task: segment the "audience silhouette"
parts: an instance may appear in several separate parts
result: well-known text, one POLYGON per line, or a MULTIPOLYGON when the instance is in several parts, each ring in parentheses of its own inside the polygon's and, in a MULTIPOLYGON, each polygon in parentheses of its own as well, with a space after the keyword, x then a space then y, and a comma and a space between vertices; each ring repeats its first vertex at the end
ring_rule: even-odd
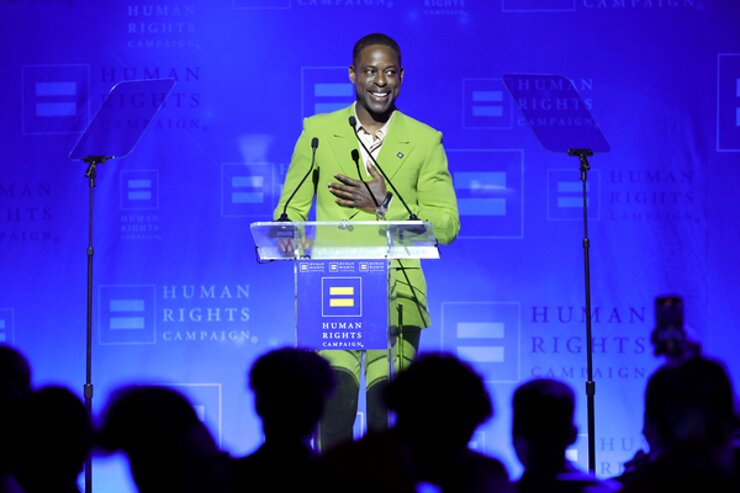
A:
POLYGON ((698 356, 679 363, 662 365, 649 379, 645 394, 644 433, 650 448, 647 461, 619 478, 624 486, 623 491, 631 493, 689 491, 735 492, 740 491, 740 482, 738 478, 738 449, 732 439, 738 423, 734 409, 732 385, 724 367, 718 362, 702 356, 698 356))
POLYGON ((4 344, 0 344, 0 493, 9 493, 21 491, 11 472, 10 460, 13 455, 12 447, 16 440, 18 409, 31 393, 31 368, 25 356, 13 348, 4 344))
POLYGON ((63 387, 49 386, 33 392, 21 406, 16 425, 21 432, 14 444, 13 457, 11 461, 13 474, 25 493, 79 493, 77 481, 93 443, 93 430, 90 418, 81 399, 69 390, 63 387))
POLYGON ((120 389, 113 394, 106 407, 99 435, 99 445, 106 451, 122 451, 128 456, 131 472, 139 493, 217 493, 228 491, 227 457, 218 448, 205 425, 200 421, 193 407, 185 397, 174 389, 160 386, 131 386, 120 389))
POLYGON ((262 422, 265 442, 252 454, 234 460, 232 464, 232 491, 237 492, 292 492, 306 490, 316 455, 310 444, 311 438, 324 410, 326 402, 335 388, 335 377, 328 362, 315 352, 294 348, 282 348, 268 352, 256 360, 249 373, 249 386, 254 394, 256 411, 262 422))
POLYGON ((441 353, 425 353, 390 381, 385 394, 388 407, 395 414, 395 422, 388 431, 371 433, 357 441, 344 444, 326 452, 320 461, 323 475, 330 484, 329 491, 354 491, 413 492, 422 484, 429 484, 443 492, 495 492, 509 491, 510 486, 508 474, 502 463, 496 459, 471 449, 469 443, 476 429, 494 414, 491 399, 480 376, 467 364, 452 355, 441 353))
POLYGON ((525 470, 514 486, 500 460, 475 450, 470 443, 478 427, 493 416, 493 404, 482 377, 467 363, 448 353, 424 353, 385 386, 384 399, 394 419, 388 430, 372 431, 355 442, 347 442, 318 455, 310 441, 337 383, 327 360, 312 351, 288 347, 268 351, 257 359, 249 371, 249 387, 254 394, 255 409, 262 422, 265 442, 246 457, 232 458, 221 451, 189 401, 178 391, 162 386, 131 386, 118 388, 109 399, 96 432, 80 398, 63 387, 50 386, 34 391, 31 385, 31 369, 24 355, 8 346, 0 344, 0 493, 76 493, 79 474, 93 446, 126 454, 137 490, 143 493, 275 493, 320 489, 328 493, 351 492, 416 493, 429 490, 444 493, 605 493, 620 490, 626 493, 655 493, 685 491, 740 492, 740 421, 735 413, 732 383, 722 364, 699 354, 669 362, 650 375, 646 390, 643 430, 650 448, 645 460, 614 481, 597 479, 566 459, 566 450, 577 439, 574 421, 575 395, 564 382, 540 377, 522 384, 514 391, 512 433, 514 449, 525 470))
POLYGON ((602 481, 582 471, 566 458, 566 449, 576 441, 577 429, 574 423, 575 396, 571 388, 565 383, 553 379, 539 378, 522 384, 515 390, 513 398, 513 416, 512 431, 514 448, 517 456, 524 467, 524 471, 517 483, 517 492, 522 493, 566 493, 587 492, 591 493, 617 491, 620 486, 614 482, 602 481))

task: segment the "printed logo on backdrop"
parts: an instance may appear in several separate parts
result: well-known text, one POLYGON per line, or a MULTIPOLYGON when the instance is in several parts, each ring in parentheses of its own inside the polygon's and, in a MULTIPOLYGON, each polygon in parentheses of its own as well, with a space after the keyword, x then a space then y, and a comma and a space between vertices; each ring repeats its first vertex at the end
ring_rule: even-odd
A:
POLYGON ((708 0, 581 0, 582 7, 590 9, 608 9, 631 10, 661 10, 692 9, 698 11, 703 11, 708 0))
POLYGON ((578 115, 582 107, 590 112, 593 108, 593 100, 591 96, 593 92, 593 79, 585 78, 571 80, 577 92, 577 98, 571 98, 569 92, 562 79, 552 80, 521 78, 518 82, 518 90, 527 91, 534 96, 527 98, 523 98, 517 101, 520 108, 535 116, 529 123, 524 117, 521 111, 517 111, 517 126, 522 127, 530 126, 547 128, 595 126, 595 122, 590 118, 584 119, 578 115), (556 97, 549 97, 537 98, 538 94, 548 94, 556 97), (568 97, 558 97, 558 93, 567 94, 568 97))
MULTIPOLYGON (((585 424, 585 401, 582 390, 588 375, 587 369, 585 313, 583 306, 544 303, 531 305, 524 310, 522 337, 522 379, 539 378, 552 378, 565 381, 573 388, 579 403, 578 414, 585 424)), ((648 318, 649 309, 642 304, 607 305, 592 305, 592 329, 593 376, 597 385, 596 404, 604 398, 603 385, 609 385, 612 392, 630 393, 630 389, 641 388, 656 363, 649 340, 652 323, 648 318)), ((641 447, 639 436, 597 436, 596 438, 597 456, 596 473, 604 477, 612 477, 622 472, 624 463, 641 447)), ((569 458, 578 462, 584 470, 587 466, 587 440, 585 435, 579 435, 578 439, 567 451, 569 458)), ((639 434, 639 428, 634 428, 635 432, 639 434)))
POLYGON ((221 163, 221 217, 253 217, 268 220, 272 218, 273 209, 275 205, 274 194, 275 181, 274 174, 274 165, 270 163, 221 163))
POLYGON ((14 345, 14 310, 11 308, 0 308, 0 344, 14 345))
MULTIPOLYGON (((0 199, 6 204, 0 211, 0 244, 11 245, 20 245, 39 244, 59 241, 61 232, 51 229, 62 227, 54 222, 55 212, 54 208, 55 200, 51 182, 0 182, 0 199)), ((80 163, 79 172, 84 173, 85 165, 80 163)), ((70 167, 75 164, 65 164, 70 167)))
POLYGON ((501 79, 463 79, 463 128, 470 129, 509 129, 513 127, 513 108, 512 101, 501 79))
MULTIPOLYGON (((597 435, 596 442, 597 458, 598 462, 596 474, 602 477, 613 477, 624 473, 624 462, 630 459, 640 450, 647 451, 649 447, 643 435, 639 434, 616 437, 614 436, 603 436, 597 435)), ((586 458, 587 450, 586 435, 580 435, 577 442, 579 459, 583 456, 583 463, 587 462, 586 458)))
POLYGON ((442 344, 444 348, 455 352, 463 360, 473 364, 483 374, 486 381, 497 382, 518 382, 520 378, 520 357, 519 352, 521 309, 520 302, 442 302, 442 344))
POLYGON ((104 345, 150 345, 155 343, 157 331, 156 322, 155 285, 104 285, 99 287, 99 344, 104 345))
POLYGON ((206 425, 211 431, 220 448, 222 444, 222 384, 216 383, 176 383, 162 385, 172 388, 183 393, 191 403, 200 421, 206 425))
POLYGON ((21 7, 33 8, 38 6, 42 4, 49 7, 55 6, 56 7, 76 7, 79 2, 75 2, 75 0, 35 0, 31 1, 27 0, 6 0, 0 4, 0 6, 12 5, 20 8, 21 7))
MULTIPOLYGON (((571 169, 549 169, 547 173, 547 220, 583 220, 583 183, 580 178, 580 171, 575 166, 571 169)), ((586 203, 589 220, 599 220, 601 215, 601 175, 600 170, 591 170, 588 174, 586 184, 586 203)))
POLYGON ((233 0, 233 9, 290 9, 292 5, 292 0, 233 0))
POLYGON ((468 225, 459 238, 478 239, 521 239, 524 235, 524 219, 523 206, 524 202, 523 151, 514 149, 451 149, 447 151, 453 174, 453 181, 457 196, 459 212, 462 220, 468 225))
POLYGON ((301 99, 302 117, 306 117, 321 113, 329 113, 347 107, 355 101, 355 89, 349 80, 346 67, 301 67, 301 82, 302 90, 301 99))
MULTIPOLYGON (((574 12, 576 8, 576 0, 501 0, 501 8, 502 12, 523 13, 574 12)), ((607 0, 612 3, 615 0, 607 0)))
POLYGON ((161 239, 158 210, 159 206, 159 172, 155 169, 150 170, 133 170, 120 172, 120 180, 121 238, 128 240, 161 239))
POLYGON ((740 54, 718 54, 718 66, 717 85, 718 89, 717 106, 717 152, 740 152, 740 54))
POLYGON ((691 168, 672 167, 667 163, 663 167, 651 169, 622 169, 605 172, 607 189, 606 198, 607 217, 612 221, 651 222, 698 222, 702 220, 703 214, 696 202, 698 198, 696 190, 704 190, 691 168))
MULTIPOLYGON (((530 306, 524 315, 526 324, 524 328, 522 350, 527 356, 523 374, 525 378, 545 377, 550 378, 581 381, 587 379, 585 328, 585 308, 580 306, 541 304, 530 306)), ((646 358, 653 358, 649 340, 650 324, 646 317, 647 308, 639 305, 609 306, 592 306, 592 327, 594 335, 592 339, 592 353, 596 362, 593 368, 594 380, 611 379, 617 380, 646 379, 648 372, 646 358)))
POLYGON ((470 5, 470 0, 416 0, 423 2, 423 11, 424 15, 452 15, 467 16, 470 12, 465 8, 470 5))
MULTIPOLYGON (((193 131, 202 129, 200 108, 201 104, 201 96, 199 90, 201 74, 199 66, 131 66, 125 67, 112 66, 95 69, 94 78, 104 89, 97 104, 102 104, 110 88, 121 81, 171 78, 177 81, 146 131, 193 131)), ((159 106, 165 94, 146 95, 142 94, 134 94, 130 100, 117 99, 109 100, 107 104, 114 105, 123 111, 128 107, 159 106)), ((125 129, 129 131, 137 129, 144 130, 146 123, 135 119, 129 120, 117 120, 122 128, 115 126, 111 130, 125 129)))
POLYGON ((160 342, 168 344, 195 344, 228 343, 239 345, 259 343, 258 338, 250 329, 250 284, 164 284, 157 286, 159 311, 158 316, 161 323, 161 333, 160 342))
POLYGON ((352 9, 353 12, 359 9, 393 8, 396 0, 293 0, 296 6, 306 8, 318 8, 342 10, 352 9))
POLYGON ((27 65, 22 67, 22 96, 23 106, 21 127, 23 134, 37 135, 74 133, 81 132, 90 119, 90 77, 88 65, 27 65))
POLYGON ((127 12, 125 29, 127 34, 127 48, 136 50, 143 49, 198 49, 202 48, 197 19, 198 11, 194 2, 185 2, 161 1, 152 3, 134 2, 127 4, 127 12))
POLYGON ((149 345, 157 343, 212 343, 257 344, 257 337, 252 335, 249 328, 250 310, 248 304, 250 288, 249 284, 237 285, 215 284, 164 284, 160 285, 112 285, 99 287, 99 308, 100 345, 149 345))

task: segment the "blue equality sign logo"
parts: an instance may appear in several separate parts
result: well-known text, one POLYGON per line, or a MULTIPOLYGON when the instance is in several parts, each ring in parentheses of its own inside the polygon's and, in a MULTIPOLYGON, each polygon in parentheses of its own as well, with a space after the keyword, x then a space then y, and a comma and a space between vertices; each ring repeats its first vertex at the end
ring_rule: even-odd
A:
POLYGON ((23 67, 22 77, 23 91, 23 121, 22 125, 24 134, 53 134, 76 133, 83 129, 89 118, 89 102, 91 98, 89 92, 89 65, 28 65, 23 67))
POLYGON ((104 345, 137 345, 156 344, 154 286, 148 285, 108 285, 99 287, 99 344, 104 345))
POLYGON ((471 231, 461 234, 460 238, 522 238, 524 234, 523 229, 523 205, 524 201, 523 164, 523 151, 519 149, 449 149, 448 154, 450 162, 454 163, 453 181, 457 195, 461 220, 469 220, 476 225, 471 231))
POLYGON ((337 277, 326 277, 322 279, 322 316, 327 317, 362 317, 362 278, 358 277, 351 278, 337 277))
POLYGON ((463 127, 467 129, 511 129, 513 125, 513 114, 511 100, 502 81, 498 79, 463 79, 463 99, 464 103, 463 120, 463 127))
POLYGON ((0 344, 11 344, 14 342, 13 337, 13 309, 7 308, 0 308, 0 344))
POLYGON ((740 152, 740 54, 723 53, 718 55, 718 81, 717 86, 718 90, 717 105, 717 150, 721 152, 740 152))
POLYGON ((302 67, 301 71, 302 99, 302 115, 305 117, 320 113, 332 112, 349 106, 355 100, 355 88, 348 80, 346 67, 302 67))

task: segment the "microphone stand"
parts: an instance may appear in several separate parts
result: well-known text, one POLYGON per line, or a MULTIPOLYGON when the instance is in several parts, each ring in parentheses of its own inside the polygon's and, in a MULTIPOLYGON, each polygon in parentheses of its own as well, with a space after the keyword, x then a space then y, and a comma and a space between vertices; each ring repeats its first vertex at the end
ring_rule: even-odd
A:
POLYGON ((359 180, 363 183, 367 191, 375 204, 377 209, 380 205, 374 194, 370 188, 368 183, 363 179, 360 169, 359 164, 359 153, 355 148, 351 152, 351 157, 354 162, 359 180))
POLYGON ((319 143, 319 139, 314 136, 311 142, 312 156, 311 163, 309 169, 285 203, 283 210, 280 216, 277 220, 279 222, 291 222, 287 214, 287 209, 289 204, 297 193, 313 170, 315 162, 316 153, 319 143))
MULTIPOLYGON (((87 285, 86 318, 86 377, 83 389, 85 408, 88 415, 92 420, 93 415, 92 408, 93 391, 92 376, 92 341, 93 337, 92 324, 93 290, 93 259, 94 255, 93 240, 93 219, 94 189, 96 185, 97 165, 105 162, 112 156, 88 156, 82 160, 89 165, 84 176, 88 179, 89 187, 89 214, 87 260, 87 285)), ((92 459, 90 453, 85 460, 84 475, 85 493, 92 493, 92 459)))
POLYGON ((359 136, 356 124, 357 122, 354 116, 350 116, 348 121, 358 142, 359 142, 370 158, 377 169, 378 169, 385 180, 391 187, 399 199, 406 210, 409 214, 409 220, 418 221, 419 219, 411 210, 406 203, 401 195, 395 187, 382 168, 359 136))
MULTIPOLYGON (((131 152, 163 104, 175 83, 175 79, 145 79, 119 82, 111 88, 102 104, 69 154, 69 158, 73 160, 80 159, 88 165, 85 174, 89 184, 89 221, 87 255, 87 294, 86 369, 86 379, 83 389, 86 412, 92 417, 92 400, 93 396, 92 371, 93 255, 93 198, 97 175, 97 166, 110 159, 125 157, 131 152), (128 101, 132 96, 141 94, 157 98, 158 102, 153 105, 124 105, 126 108, 106 104, 114 98, 120 97, 122 101, 128 101), (144 128, 138 127, 130 131, 110 132, 110 123, 121 121, 133 121, 134 119, 145 123, 144 128)), ((85 463, 85 493, 92 493, 92 460, 89 453, 85 463)))
POLYGON ((595 393, 596 387, 593 376, 592 337, 592 327, 590 281, 590 261, 589 257, 590 241, 588 235, 587 190, 587 172, 591 169, 587 159, 594 154, 590 149, 580 149, 568 148, 568 155, 578 157, 580 164, 580 178, 582 183, 583 221, 584 236, 583 243, 585 286, 586 336, 587 373, 586 392, 587 397, 588 441, 588 468, 591 473, 595 473, 595 393))

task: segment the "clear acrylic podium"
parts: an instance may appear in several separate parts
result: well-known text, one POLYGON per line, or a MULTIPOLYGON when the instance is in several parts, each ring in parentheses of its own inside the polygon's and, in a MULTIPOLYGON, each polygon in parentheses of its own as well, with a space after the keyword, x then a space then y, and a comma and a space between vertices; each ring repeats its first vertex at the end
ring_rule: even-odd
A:
POLYGON ((250 227, 260 261, 281 260, 290 260, 303 258, 326 259, 439 259, 439 252, 431 223, 423 221, 338 221, 334 222, 254 222, 250 227))
POLYGON ((296 343, 299 347, 317 350, 346 349, 389 349, 389 326, 391 301, 389 297, 389 261, 396 259, 439 259, 439 252, 432 224, 424 221, 338 221, 334 222, 254 222, 250 226, 259 262, 286 260, 294 261, 296 343))

